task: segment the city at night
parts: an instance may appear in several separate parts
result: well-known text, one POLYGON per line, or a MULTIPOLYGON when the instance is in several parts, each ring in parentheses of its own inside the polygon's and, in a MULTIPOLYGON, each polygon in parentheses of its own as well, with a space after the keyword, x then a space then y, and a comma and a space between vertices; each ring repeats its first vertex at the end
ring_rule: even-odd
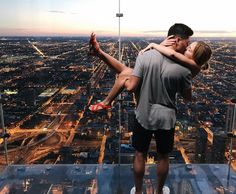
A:
MULTIPOLYGON (((121 109, 121 134, 119 132, 119 101, 115 101, 111 110, 93 113, 88 109, 89 105, 103 99, 114 83, 116 75, 107 65, 95 57, 88 55, 88 47, 89 37, 76 38, 56 37, 7 37, 1 39, 1 77, 2 81, 1 85, 5 125, 10 136, 8 140, 8 163, 14 164, 117 164, 119 160, 119 135, 121 135, 120 156, 121 164, 131 164, 133 160, 134 150, 131 145, 131 139, 134 104, 132 95, 126 91, 122 92, 121 109)), ((180 98, 178 102, 178 116, 175 137, 175 147, 170 157, 171 163, 189 163, 227 164, 229 157, 229 142, 226 136, 226 117, 228 104, 236 92, 235 85, 235 39, 223 40, 218 38, 207 40, 213 49, 214 54, 210 62, 210 69, 202 72, 193 79, 193 102, 187 104, 180 98), (213 137, 222 138, 215 142, 213 137)), ((124 38, 122 42, 122 50, 121 54, 122 60, 127 66, 133 67, 139 51, 151 42, 160 42, 163 38, 154 39, 146 38, 124 38)), ((98 38, 102 48, 118 59, 118 47, 117 40, 113 38, 98 38)), ((155 152, 155 143, 153 142, 148 155, 148 163, 153 164, 158 161, 155 152)), ((1 165, 5 165, 4 147, 2 143, 1 165)), ((236 164, 234 159, 231 164, 234 169, 236 164)))
MULTIPOLYGON (((91 111, 91 105, 97 104, 101 105, 113 86, 119 75, 95 54, 91 53, 91 43, 90 36, 93 31, 102 50, 130 68, 134 68, 141 50, 151 43, 159 44, 165 39, 169 26, 162 25, 161 30, 153 31, 155 25, 134 31, 130 31, 133 19, 128 15, 127 10, 123 7, 125 14, 120 13, 120 7, 116 9, 116 18, 111 22, 115 27, 98 22, 95 29, 81 22, 81 29, 73 26, 74 17, 83 13, 67 7, 63 8, 65 1, 60 1, 57 6, 53 2, 50 11, 46 0, 38 7, 32 2, 32 10, 24 13, 27 15, 38 9, 40 17, 49 19, 43 24, 32 15, 32 24, 22 16, 18 22, 11 20, 10 13, 5 13, 8 19, 0 25, 0 79, 0 120, 0 194, 26 193, 33 194, 61 194, 66 193, 75 194, 129 194, 135 185, 133 173, 135 169, 134 161, 137 151, 132 145, 136 118, 135 113, 137 101, 133 93, 124 88, 119 96, 112 102, 111 107, 106 106, 100 111, 91 111), (55 16, 66 15, 61 21, 55 16), (55 21, 55 26, 50 25, 51 21, 55 21), (118 31, 118 18, 121 23, 118 31), (67 19, 72 22, 65 25, 67 19), (65 27, 60 29, 60 24, 65 27)), ((188 102, 180 95, 176 95, 177 118, 174 129, 174 147, 167 157, 170 164, 169 173, 165 183, 169 189, 171 194, 236 194, 236 75, 236 45, 235 30, 229 26, 215 26, 206 30, 203 21, 199 31, 196 27, 196 18, 193 18, 193 28, 197 31, 190 39, 190 43, 196 41, 205 42, 212 50, 212 55, 208 63, 209 68, 201 70, 192 80, 192 100, 188 102)), ((160 157, 157 151, 158 146, 153 137, 146 156, 146 166, 143 178, 142 193, 147 194, 158 194, 156 187, 159 183, 156 169, 160 164, 160 157)), ((19 13, 29 9, 19 5, 19 13)), ((82 2, 83 8, 87 9, 88 3, 82 2)), ((97 18, 107 17, 105 13, 97 18)), ((11 5, 4 1, 6 8, 11 5)), ((165 23, 171 22, 167 18, 165 23)), ((85 22, 91 21, 89 17, 85 22)))

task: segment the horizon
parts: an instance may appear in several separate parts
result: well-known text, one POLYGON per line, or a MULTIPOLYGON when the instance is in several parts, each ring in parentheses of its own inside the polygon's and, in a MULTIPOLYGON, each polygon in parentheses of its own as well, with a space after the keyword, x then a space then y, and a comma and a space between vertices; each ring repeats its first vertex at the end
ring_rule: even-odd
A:
MULTIPOLYGON (((107 33, 102 32, 102 33, 94 31, 90 31, 92 32, 84 33, 73 34, 67 33, 54 33, 30 34, 1 34, 0 32, 0 36, 1 38, 4 37, 84 37, 91 36, 89 35, 93 32, 100 37, 119 37, 118 33, 111 33, 107 32, 107 33)), ((205 31, 194 31, 192 38, 236 38, 236 31, 229 32, 225 31, 209 31, 203 30, 205 31)), ((168 31, 166 30, 167 31, 162 30, 164 31, 150 32, 149 34, 141 33, 140 34, 124 33, 121 32, 121 37, 137 37, 156 38, 161 37, 159 38, 166 37, 168 31)))
MULTIPOLYGON (((79 0, 72 0, 68 1, 64 0, 59 0, 55 1, 51 0, 2 0, 0 10, 0 36, 86 36, 93 31, 98 35, 103 36, 118 36, 118 19, 115 14, 119 12, 119 7, 118 0, 79 0)), ((231 22, 234 17, 234 0, 228 0, 226 4, 221 1, 215 2, 201 0, 197 3, 192 2, 192 6, 188 0, 182 0, 181 4, 177 2, 170 3, 165 1, 158 2, 154 0, 149 0, 148 3, 144 1, 128 0, 130 1, 120 0, 120 11, 125 16, 121 18, 121 36, 130 37, 164 37, 170 26, 176 23, 183 23, 189 25, 195 32, 195 37, 236 37, 236 26, 231 22), (192 12, 194 7, 194 9, 196 13, 192 12)))
MULTIPOLYGON (((86 38, 90 37, 90 34, 86 35, 4 35, 0 35, 0 40, 4 40, 4 38, 86 38)), ((236 39, 236 37, 234 36, 192 36, 191 39, 228 39, 232 39, 232 40, 236 39)), ((146 38, 155 39, 162 38, 166 38, 166 36, 145 36, 139 35, 141 36, 134 35, 122 36, 121 34, 121 39, 130 38, 146 38)), ((100 38, 113 38, 115 39, 120 37, 117 35, 103 35, 95 34, 100 38)))

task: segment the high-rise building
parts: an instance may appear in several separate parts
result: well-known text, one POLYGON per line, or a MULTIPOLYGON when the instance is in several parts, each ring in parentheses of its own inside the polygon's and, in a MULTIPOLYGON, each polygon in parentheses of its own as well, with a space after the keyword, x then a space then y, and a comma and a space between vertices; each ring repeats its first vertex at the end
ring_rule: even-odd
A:
POLYGON ((222 163, 220 164, 224 163, 225 159, 225 153, 227 137, 224 131, 220 131, 220 132, 214 134, 213 139, 212 151, 211 156, 211 163, 222 163))
POLYGON ((91 84, 89 80, 86 85, 87 95, 88 96, 92 95, 91 94, 91 84))
POLYGON ((226 117, 226 132, 233 132, 231 131, 236 130, 236 104, 232 103, 233 104, 229 104, 228 107, 226 117))
POLYGON ((135 115, 134 111, 130 111, 127 113, 128 121, 128 130, 129 132, 133 131, 134 127, 134 123, 135 115))
POLYGON ((206 162, 206 158, 207 142, 207 133, 204 128, 201 128, 197 129, 196 139, 195 152, 195 161, 198 163, 204 163, 206 162))

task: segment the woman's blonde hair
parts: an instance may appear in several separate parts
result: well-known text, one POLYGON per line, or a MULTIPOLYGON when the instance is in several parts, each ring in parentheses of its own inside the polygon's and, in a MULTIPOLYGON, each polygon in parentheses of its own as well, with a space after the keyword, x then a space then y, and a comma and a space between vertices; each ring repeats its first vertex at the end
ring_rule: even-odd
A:
POLYGON ((204 67, 204 69, 208 69, 209 65, 207 62, 208 62, 212 54, 212 50, 209 45, 202 41, 198 41, 196 46, 193 52, 193 57, 192 57, 193 59, 196 63, 197 64, 202 67, 204 67))

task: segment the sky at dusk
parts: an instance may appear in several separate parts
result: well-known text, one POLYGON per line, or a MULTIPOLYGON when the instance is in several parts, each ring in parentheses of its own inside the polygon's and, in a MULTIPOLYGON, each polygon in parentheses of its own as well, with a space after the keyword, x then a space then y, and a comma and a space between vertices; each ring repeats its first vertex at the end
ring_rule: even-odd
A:
MULTIPOLYGON (((119 0, 0 0, 0 36, 13 36, 18 35, 22 36, 37 35, 56 36, 65 35, 72 36, 89 35, 93 30, 96 34, 103 35, 118 35, 118 19, 115 14, 119 12, 119 0)), ((125 15, 121 20, 121 35, 128 36, 165 36, 168 28, 175 23, 184 23, 191 27, 195 32, 195 36, 205 36, 236 37, 236 14, 235 10, 236 4, 236 0, 180 0, 176 1, 172 0, 120 0, 120 11, 125 15)))

